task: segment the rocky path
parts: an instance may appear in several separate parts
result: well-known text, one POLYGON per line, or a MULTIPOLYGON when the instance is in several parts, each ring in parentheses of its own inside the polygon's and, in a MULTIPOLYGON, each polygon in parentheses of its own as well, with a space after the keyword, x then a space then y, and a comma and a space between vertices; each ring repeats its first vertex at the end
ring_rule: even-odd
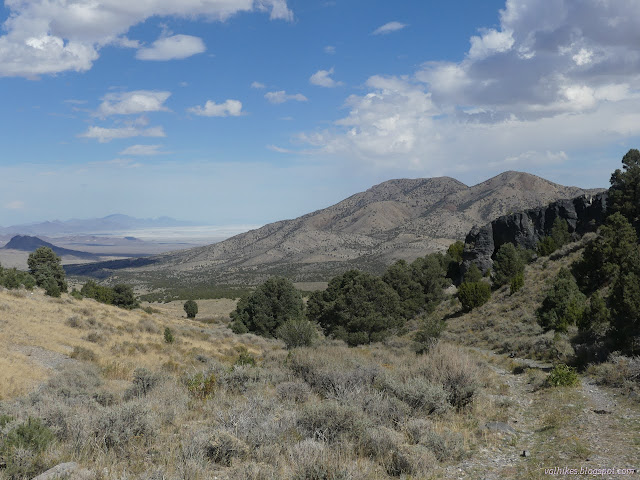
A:
MULTIPOLYGON (((502 385, 500 395, 490 395, 498 401, 509 403, 508 421, 484 425, 486 442, 465 461, 448 467, 441 473, 441 478, 494 480, 503 479, 588 478, 622 479, 627 478, 640 478, 640 473, 631 469, 640 469, 640 403, 629 399, 614 391, 600 387, 584 376, 579 387, 535 389, 528 374, 515 374, 503 367, 505 357, 486 350, 472 349, 474 353, 484 357, 502 385)), ((535 365, 526 359, 513 359, 515 363, 534 369, 547 370, 549 366, 542 364, 535 365)))

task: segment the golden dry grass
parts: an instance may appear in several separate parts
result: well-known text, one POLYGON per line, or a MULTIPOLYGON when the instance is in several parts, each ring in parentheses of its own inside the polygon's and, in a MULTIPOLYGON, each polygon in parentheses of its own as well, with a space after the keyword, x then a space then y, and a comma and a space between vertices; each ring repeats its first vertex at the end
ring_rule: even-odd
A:
MULTIPOLYGON (((41 291, 8 291, 3 289, 0 293, 0 352, 0 398, 11 398, 25 393, 55 373, 49 357, 58 360, 79 352, 93 352, 97 364, 112 378, 129 377, 132 370, 139 366, 157 368, 162 365, 171 370, 183 369, 194 363, 197 355, 227 360, 237 354, 237 347, 244 344, 226 328, 225 318, 235 306, 235 301, 226 299, 198 301, 200 312, 197 318, 210 319, 212 323, 205 324, 197 320, 187 320, 181 302, 152 306, 158 313, 148 314, 140 310, 129 311, 99 303, 90 299, 78 300, 65 294, 59 299, 44 296, 41 291), (172 330, 175 340, 173 344, 165 343, 163 333, 166 326, 172 330)), ((255 353, 260 349, 248 344, 246 348, 255 353)))

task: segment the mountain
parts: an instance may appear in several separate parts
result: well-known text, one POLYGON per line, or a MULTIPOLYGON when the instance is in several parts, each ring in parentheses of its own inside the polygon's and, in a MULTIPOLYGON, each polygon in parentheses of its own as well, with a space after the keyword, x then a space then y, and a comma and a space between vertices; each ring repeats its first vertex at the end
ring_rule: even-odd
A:
POLYGON ((16 250, 28 252, 32 252, 41 247, 49 247, 59 256, 71 256, 84 259, 93 260, 99 260, 99 256, 91 253, 74 250, 58 247, 37 237, 21 235, 16 235, 1 249, 10 250, 16 250))
MULTIPOLYGON (((324 280, 349 268, 359 268, 378 272, 397 259, 412 260, 427 253, 443 249, 455 240, 462 240, 474 225, 483 225, 497 217, 511 212, 542 206, 556 200, 599 191, 559 185, 527 173, 509 171, 471 187, 449 177, 391 180, 354 195, 337 204, 295 219, 276 222, 236 236, 216 244, 148 258, 145 266, 135 269, 136 276, 130 277, 148 281, 161 275, 171 278, 174 285, 214 283, 230 284, 259 283, 272 274, 286 275, 298 281, 324 280)), ((102 262, 93 267, 103 275, 112 270, 118 270, 118 276, 127 275, 121 264, 102 262)), ((85 265, 80 272, 68 267, 69 274, 91 274, 91 266, 85 265)))
POLYGON ((195 223, 176 220, 165 216, 154 219, 141 219, 121 214, 113 214, 102 218, 94 219, 73 219, 66 221, 62 221, 56 220, 39 223, 22 225, 16 225, 8 227, 0 227, 0 233, 9 234, 53 235, 106 232, 151 228, 191 226, 197 225, 195 223))

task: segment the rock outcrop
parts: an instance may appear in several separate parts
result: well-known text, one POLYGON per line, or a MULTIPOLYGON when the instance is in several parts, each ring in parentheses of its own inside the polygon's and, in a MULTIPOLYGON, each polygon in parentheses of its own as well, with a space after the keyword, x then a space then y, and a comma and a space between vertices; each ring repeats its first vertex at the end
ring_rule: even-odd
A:
POLYGON ((528 249, 535 249, 538 242, 545 236, 549 235, 555 219, 560 218, 567 221, 570 233, 580 235, 590 231, 594 231, 605 220, 607 192, 603 192, 593 195, 582 195, 576 198, 556 201, 544 207, 535 208, 512 214, 502 216, 481 227, 474 226, 466 237, 463 258, 463 272, 474 262, 483 273, 492 267, 494 255, 502 245, 509 242, 528 249))

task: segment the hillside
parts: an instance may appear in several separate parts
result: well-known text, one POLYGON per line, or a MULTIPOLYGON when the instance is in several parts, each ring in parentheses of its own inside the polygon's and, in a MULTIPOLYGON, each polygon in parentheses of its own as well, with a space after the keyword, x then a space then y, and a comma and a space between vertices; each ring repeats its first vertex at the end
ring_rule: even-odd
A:
POLYGON ((376 272, 398 259, 412 260, 427 253, 443 249, 454 240, 463 239, 472 226, 485 223, 508 212, 541 206, 561 198, 571 198, 587 192, 581 188, 558 185, 531 174, 509 171, 471 187, 449 177, 389 180, 331 206, 294 219, 276 222, 231 238, 217 244, 149 258, 133 273, 126 265, 103 262, 90 266, 67 268, 68 274, 106 276, 117 270, 118 276, 127 280, 158 285, 160 278, 171 277, 172 285, 200 284, 213 282, 226 284, 259 283, 272 274, 286 275, 298 281, 313 281, 324 280, 338 272, 355 267, 376 272))

